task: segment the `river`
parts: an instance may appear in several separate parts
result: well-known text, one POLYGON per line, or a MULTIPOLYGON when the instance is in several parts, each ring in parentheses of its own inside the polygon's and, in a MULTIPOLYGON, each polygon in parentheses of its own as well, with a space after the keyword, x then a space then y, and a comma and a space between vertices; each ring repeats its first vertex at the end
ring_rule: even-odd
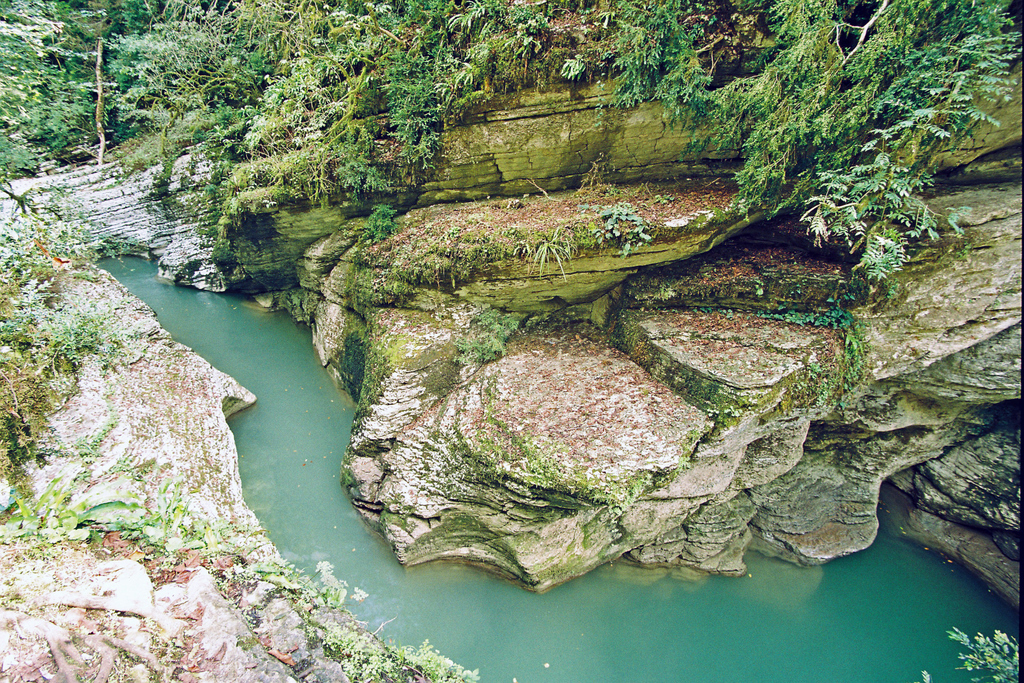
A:
POLYGON ((958 646, 946 637, 951 627, 991 635, 995 628, 1019 638, 1018 615, 958 565, 905 539, 887 523, 870 549, 813 569, 748 554, 749 575, 743 578, 707 577, 697 580, 665 570, 649 570, 614 562, 542 595, 533 594, 471 568, 446 563, 404 569, 383 541, 364 527, 339 486, 340 463, 349 437, 353 406, 318 364, 307 328, 294 324, 286 314, 266 312, 244 298, 176 287, 157 280, 155 264, 136 259, 106 260, 102 265, 155 310, 165 329, 258 395, 258 404, 232 418, 245 497, 285 558, 308 571, 324 559, 334 564, 336 575, 370 594, 363 602, 349 605, 352 612, 389 642, 417 646, 425 640, 467 668, 479 670, 483 683, 823 683, 913 683, 926 668, 938 683, 965 682, 978 675, 956 669, 958 646))

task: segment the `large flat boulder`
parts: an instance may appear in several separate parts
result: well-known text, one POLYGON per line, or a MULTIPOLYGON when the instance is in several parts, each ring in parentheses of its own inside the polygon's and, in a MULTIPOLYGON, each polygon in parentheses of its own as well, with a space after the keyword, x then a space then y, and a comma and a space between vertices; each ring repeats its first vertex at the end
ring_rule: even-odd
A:
POLYGON ((616 324, 617 343, 654 376, 683 396, 719 418, 723 423, 741 421, 752 412, 761 415, 781 405, 786 410, 802 405, 826 405, 833 394, 839 391, 847 359, 842 346, 842 334, 833 329, 795 324, 742 312, 687 310, 660 310, 656 311, 623 311, 616 324))
MULTIPOLYGON (((450 394, 424 409, 425 392, 409 387, 405 410, 391 410, 394 421, 386 428, 382 409, 367 414, 371 424, 354 443, 345 462, 356 507, 386 536, 403 562, 416 563, 443 558, 481 563, 538 591, 579 575, 637 545, 661 528, 643 521, 660 503, 641 500, 644 494, 686 467, 696 443, 713 425, 705 415, 654 380, 622 354, 595 339, 591 328, 583 327, 567 333, 534 332, 514 339, 503 358, 478 369, 450 394)), ((661 511, 678 516, 697 508, 692 502, 661 511)))

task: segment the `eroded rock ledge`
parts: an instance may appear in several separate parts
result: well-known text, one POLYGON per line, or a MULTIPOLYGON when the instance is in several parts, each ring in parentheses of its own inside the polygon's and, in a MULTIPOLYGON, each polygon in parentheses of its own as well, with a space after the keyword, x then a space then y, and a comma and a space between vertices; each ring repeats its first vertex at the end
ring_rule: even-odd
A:
MULTIPOLYGON (((676 218, 689 224, 674 240, 657 240, 624 260, 612 249, 588 251, 546 271, 522 260, 499 263, 456 281, 417 286, 397 303, 368 298, 378 275, 359 264, 358 207, 290 208, 257 216, 232 239, 239 261, 226 282, 311 323, 320 360, 360 403, 345 473, 355 505, 409 563, 445 558, 478 563, 540 591, 621 554, 641 563, 677 563, 707 571, 740 573, 750 544, 805 564, 817 564, 867 547, 874 539, 879 486, 890 480, 911 494, 923 510, 987 536, 1000 550, 1000 571, 977 568, 989 582, 1017 576, 1019 523, 1008 522, 1004 509, 1019 510, 1019 459, 1011 457, 1020 425, 996 416, 1017 410, 1020 394, 1020 184, 999 185, 953 186, 928 201, 937 210, 970 205, 965 237, 924 244, 890 286, 872 288, 855 276, 837 249, 815 249, 791 223, 750 226, 757 217, 697 212, 676 218), (478 333, 477 315, 489 307, 515 315, 521 323, 503 359, 483 366, 462 359, 455 343, 478 333), (684 427, 658 424, 657 400, 687 416, 684 427), (984 452, 965 489, 960 475, 966 453, 984 452), (611 391, 598 379, 607 367, 607 385, 622 381, 631 390, 611 391)), ((1001 593, 1016 604, 1020 580, 1009 579, 1001 593)))
MULTIPOLYGON (((818 564, 868 547, 876 536, 879 487, 889 479, 915 496, 922 511, 971 528, 1001 549, 998 561, 967 562, 1013 604, 1018 603, 1019 421, 1011 420, 1020 397, 1020 186, 976 187, 935 199, 933 205, 974 205, 966 236, 923 246, 892 288, 872 293, 843 263, 793 248, 792 232, 758 226, 758 241, 738 239, 686 260, 637 272, 554 313, 526 318, 501 359, 484 365, 461 362, 454 341, 472 333, 468 320, 483 307, 458 296, 466 291, 499 291, 481 276, 470 286, 414 297, 411 308, 351 311, 332 274, 324 280, 324 303, 335 313, 317 318, 322 362, 363 393, 345 472, 356 508, 391 542, 403 563, 445 558, 478 563, 540 591, 621 555, 648 564, 672 563, 720 573, 743 573, 743 554, 750 545, 804 564, 818 564)), ((566 287, 573 276, 549 278, 550 293, 566 287)), ((539 277, 519 274, 539 289, 539 277)))

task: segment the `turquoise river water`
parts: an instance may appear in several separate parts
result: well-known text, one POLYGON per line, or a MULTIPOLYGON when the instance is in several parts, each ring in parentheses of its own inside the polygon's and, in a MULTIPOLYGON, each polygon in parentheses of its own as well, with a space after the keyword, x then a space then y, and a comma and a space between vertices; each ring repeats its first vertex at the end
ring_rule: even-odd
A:
POLYGON ((310 571, 321 559, 334 563, 336 575, 370 594, 350 609, 386 640, 416 647, 425 640, 469 669, 479 669, 483 683, 823 683, 913 683, 926 668, 938 683, 970 681, 974 674, 956 669, 958 646, 946 637, 950 627, 991 635, 995 628, 1019 637, 1018 615, 959 566, 900 537, 899 529, 884 528, 870 549, 816 568, 802 568, 755 555, 748 557, 749 575, 743 578, 709 577, 693 582, 667 572, 613 563, 538 596, 471 568, 446 563, 404 569, 387 546, 361 523, 339 485, 339 465, 348 441, 353 407, 318 364, 307 327, 296 326, 286 314, 264 312, 243 297, 178 288, 156 280, 155 264, 135 259, 107 261, 102 265, 155 310, 165 329, 258 395, 258 404, 230 420, 238 448, 245 497, 286 559, 310 571))

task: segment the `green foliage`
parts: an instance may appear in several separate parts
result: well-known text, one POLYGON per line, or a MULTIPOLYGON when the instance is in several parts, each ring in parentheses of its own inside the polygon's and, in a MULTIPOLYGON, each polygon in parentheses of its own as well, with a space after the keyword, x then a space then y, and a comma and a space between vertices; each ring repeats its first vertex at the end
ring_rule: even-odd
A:
POLYGON ((585 62, 578 55, 565 60, 560 72, 561 76, 567 80, 573 81, 578 80, 585 74, 586 66, 585 62))
POLYGON ((401 681, 416 680, 429 680, 435 683, 472 683, 480 680, 478 669, 470 672, 439 653, 426 640, 417 650, 411 647, 395 648, 386 648, 369 634, 346 626, 331 623, 326 630, 325 648, 330 655, 341 663, 346 675, 353 680, 397 680, 401 681))
POLYGON ((784 321, 803 326, 807 325, 837 329, 849 329, 855 322, 855 318, 848 312, 837 306, 823 312, 805 312, 781 308, 776 311, 765 311, 754 312, 760 317, 784 321))
POLYGON ((165 480, 160 486, 149 508, 145 507, 141 498, 132 492, 125 479, 118 479, 93 486, 84 493, 75 494, 77 478, 73 473, 56 479, 33 501, 18 497, 16 507, 0 532, 0 540, 35 536, 52 543, 64 540, 88 540, 94 532, 121 531, 122 538, 134 540, 167 553, 172 553, 182 549, 199 549, 216 550, 224 544, 224 537, 217 528, 191 511, 183 494, 185 487, 181 478, 165 480))
POLYGON ((934 236, 939 221, 912 195, 928 184, 939 152, 968 135, 979 122, 993 122, 981 107, 1009 96, 1011 81, 1008 72, 1020 35, 1011 31, 1005 3, 998 0, 870 0, 774 0, 763 4, 776 44, 764 53, 756 75, 738 77, 719 89, 709 89, 717 66, 727 54, 730 32, 697 2, 686 3, 684 26, 660 33, 655 18, 636 11, 622 12, 636 54, 624 56, 618 94, 623 105, 657 97, 682 121, 706 126, 710 133, 697 140, 694 148, 728 150, 745 160, 738 176, 741 205, 779 210, 810 204, 806 216, 815 235, 831 234, 847 238, 852 248, 865 250, 863 266, 871 278, 882 278, 905 262, 908 245, 923 234, 934 236), (674 52, 683 56, 666 67, 666 55, 674 52), (695 72, 687 77, 684 62, 695 72))
POLYGON ((143 518, 134 523, 124 520, 110 528, 119 528, 124 538, 137 539, 173 552, 182 548, 201 548, 218 544, 209 524, 194 515, 189 508, 183 492, 185 484, 181 478, 165 480, 159 487, 153 506, 143 518), (209 544, 206 536, 211 536, 209 544))
POLYGON ((118 86, 115 108, 117 124, 124 134, 152 130, 162 131, 161 141, 165 141, 167 129, 193 112, 212 110, 224 104, 240 107, 256 101, 267 68, 259 51, 240 34, 240 27, 233 9, 223 9, 214 4, 205 10, 197 4, 172 3, 159 22, 144 34, 120 36, 110 47, 114 56, 110 70, 118 86))
POLYGON ((624 0, 616 3, 606 22, 613 21, 617 29, 615 36, 616 105, 628 107, 650 100, 661 100, 676 117, 683 118, 707 113, 709 97, 707 90, 711 86, 713 67, 709 70, 701 57, 717 23, 714 3, 698 0, 665 0, 656 4, 624 0))
POLYGON ((89 81, 91 70, 84 71, 85 55, 65 30, 66 6, 45 0, 11 0, 0 4, 0 61, 3 71, 3 85, 0 89, 0 182, 34 170, 41 159, 72 146, 91 140, 95 130, 91 117, 94 108, 89 81))
MULTIPOLYGON (((967 650, 957 655, 963 664, 962 668, 969 671, 985 671, 987 676, 971 679, 976 683, 1017 683, 1019 679, 1019 643, 1013 638, 1002 632, 997 630, 992 638, 979 633, 972 639, 965 633, 955 628, 948 632, 950 639, 964 646, 967 650)), ((932 679, 929 673, 925 671, 921 673, 923 683, 931 683, 932 679)))
POLYGON ((106 236, 91 245, 94 256, 99 259, 129 255, 148 254, 148 248, 145 244, 133 238, 129 238, 106 236))
POLYGON ((504 314, 495 309, 487 309, 475 318, 473 322, 475 333, 469 338, 462 338, 456 339, 455 344, 461 355, 461 361, 468 364, 489 362, 502 356, 505 351, 505 344, 510 335, 518 328, 519 321, 515 316, 504 314))
POLYGON ((599 245, 608 242, 620 247, 620 254, 624 258, 641 246, 651 241, 652 236, 648 231, 649 227, 642 217, 636 213, 636 208, 628 202, 621 202, 612 206, 606 207, 587 205, 581 205, 581 210, 597 212, 598 217, 603 220, 603 224, 592 224, 591 233, 596 239, 599 245))
MULTIPOLYGON (((348 583, 338 579, 334 576, 334 568, 332 564, 326 561, 320 561, 315 568, 321 584, 320 596, 327 608, 342 609, 348 596, 348 583)), ((367 594, 357 587, 353 592, 353 599, 360 602, 366 598, 367 594)))
POLYGON ((958 655, 963 664, 963 668, 970 671, 984 671, 990 674, 990 678, 974 678, 973 681, 978 682, 990 680, 996 683, 1016 683, 1019 679, 1019 645, 1016 640, 997 630, 991 639, 979 633, 972 639, 965 633, 955 628, 948 633, 951 639, 968 649, 958 655))
POLYGON ((570 228, 558 226, 552 232, 533 244, 523 244, 516 251, 531 258, 533 265, 537 267, 539 275, 543 275, 546 268, 552 260, 556 262, 564 280, 567 280, 564 268, 564 264, 571 260, 576 253, 577 248, 575 235, 570 228))
POLYGON ((400 157, 410 162, 429 165, 440 145, 439 125, 443 117, 443 109, 435 84, 435 71, 439 64, 432 54, 398 52, 391 63, 385 77, 385 91, 390 115, 394 130, 393 136, 401 145, 400 157))
MULTIPOLYGON (((6 137, 0 135, 0 159, 5 177, 32 169, 40 154, 89 139, 92 83, 88 57, 97 36, 108 40, 110 88, 108 123, 119 140, 150 130, 154 138, 131 149, 132 164, 148 163, 187 144, 201 144, 208 158, 241 163, 233 174, 220 174, 213 189, 226 221, 302 198, 323 203, 345 191, 370 199, 419 182, 435 160, 444 127, 491 93, 613 75, 617 106, 660 100, 681 126, 704 131, 694 148, 742 158, 741 205, 774 211, 801 208, 815 236, 845 238, 864 258, 865 275, 878 280, 901 266, 917 238, 938 234, 950 217, 933 215, 913 196, 928 185, 937 154, 989 119, 982 108, 1008 94, 1007 70, 1017 41, 1001 0, 766 0, 739 8, 764 20, 774 40, 738 78, 723 72, 724 63, 735 67, 740 37, 731 5, 705 0, 613 0, 595 9, 575 0, 528 4, 494 0, 401 0, 393 4, 251 0, 223 3, 180 0, 153 5, 142 0, 96 0, 88 12, 51 0, 12 0, 4 11, 9 29, 0 36, 0 53, 15 78, 0 96, 6 137), (565 31, 563 18, 581 29, 565 31)), ((622 234, 607 230, 607 225, 594 236, 618 240, 625 256, 649 239, 641 225, 620 219, 622 234)))
POLYGON ((44 216, 32 208, 29 198, 23 198, 23 208, 0 219, 0 476, 33 456, 38 442, 45 429, 45 417, 58 399, 57 380, 74 374, 89 356, 97 357, 103 362, 113 362, 126 340, 111 323, 111 311, 100 302, 69 309, 55 306, 54 283, 58 274, 52 254, 78 261, 92 254, 90 239, 81 226, 44 216))
POLYGON ((94 303, 83 308, 67 309, 58 309, 46 316, 39 326, 39 331, 48 353, 52 355, 54 362, 63 361, 77 371, 89 356, 98 356, 105 361, 112 359, 125 342, 121 335, 111 332, 117 325, 112 313, 98 304, 94 303))
POLYGON ((383 241, 398 231, 398 226, 394 219, 397 212, 391 205, 383 204, 375 207, 367 219, 362 231, 362 239, 370 244, 383 241))
MULTIPOLYGON (((938 239, 939 218, 917 194, 931 183, 928 174, 915 173, 909 166, 902 166, 888 153, 879 151, 870 163, 856 165, 846 172, 823 171, 819 173, 821 194, 809 198, 810 207, 803 216, 818 245, 824 239, 837 236, 846 240, 854 250, 863 248, 862 260, 858 265, 869 279, 879 280, 901 269, 907 258, 908 243, 926 233, 931 239, 938 239)), ((964 208, 949 212, 945 219, 957 235, 963 234, 957 222, 964 208)), ((881 138, 872 139, 864 148, 865 152, 873 151, 881 138)))
POLYGON ((460 6, 447 1, 409 0, 392 5, 342 2, 304 3, 242 1, 231 18, 236 42, 247 36, 273 35, 279 38, 260 49, 266 61, 278 67, 267 79, 250 128, 243 133, 251 170, 227 191, 229 217, 257 206, 247 195, 262 188, 287 188, 286 194, 322 202, 341 191, 350 191, 366 198, 415 181, 419 173, 433 164, 443 126, 487 92, 517 88, 538 75, 532 60, 544 52, 552 34, 546 15, 537 7, 490 0, 460 6))
POLYGON ((130 517, 137 519, 142 508, 134 497, 124 493, 124 482, 117 480, 96 486, 84 494, 74 495, 74 473, 52 480, 34 501, 18 497, 15 501, 16 507, 0 531, 0 541, 36 535, 51 544, 65 539, 81 541, 89 538, 92 531, 85 525, 130 517))

